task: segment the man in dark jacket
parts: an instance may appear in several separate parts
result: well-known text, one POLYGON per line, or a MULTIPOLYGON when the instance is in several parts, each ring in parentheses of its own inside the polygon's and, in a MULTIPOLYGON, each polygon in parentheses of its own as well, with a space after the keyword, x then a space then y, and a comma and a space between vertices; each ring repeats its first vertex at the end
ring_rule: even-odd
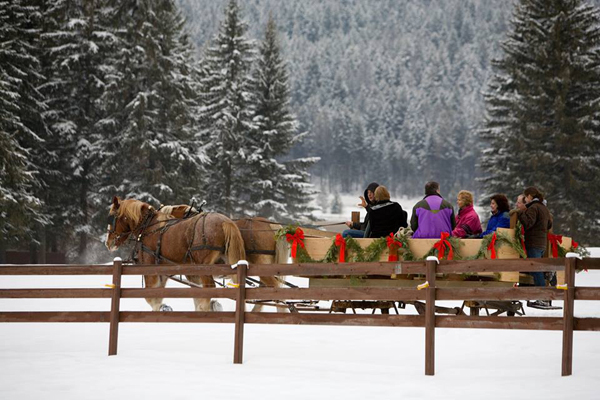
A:
POLYGON ((400 227, 407 227, 407 214, 402 208, 399 203, 391 201, 389 192, 385 186, 379 186, 375 191, 375 204, 367 207, 369 218, 368 226, 364 237, 376 238, 388 236, 391 233, 395 234, 400 227))
POLYGON ((412 238, 440 238, 442 232, 446 232, 450 234, 456 226, 456 224, 453 206, 440 195, 439 186, 438 182, 430 181, 425 186, 425 197, 414 206, 411 221, 411 229, 414 231, 412 238))
MULTIPOLYGON (((542 194, 536 187, 527 187, 523 194, 527 209, 518 211, 514 210, 510 213, 516 212, 519 220, 524 227, 525 245, 528 258, 542 258, 546 250, 548 238, 548 231, 552 226, 552 220, 551 215, 547 207, 543 203, 544 199, 542 194)), ((528 273, 533 276, 535 286, 546 286, 546 281, 544 276, 544 272, 538 271, 528 273)), ((538 308, 542 308, 551 307, 551 302, 547 300, 528 301, 528 306, 538 308)))
POLYGON ((359 205, 367 210, 367 213, 363 222, 364 223, 354 223, 350 221, 347 221, 346 224, 350 229, 344 230, 342 234, 344 238, 345 237, 350 236, 356 238, 363 238, 367 225, 369 221, 369 208, 367 207, 374 205, 374 195, 375 191, 379 184, 375 182, 371 182, 367 187, 364 192, 364 197, 360 195, 361 202, 359 205))

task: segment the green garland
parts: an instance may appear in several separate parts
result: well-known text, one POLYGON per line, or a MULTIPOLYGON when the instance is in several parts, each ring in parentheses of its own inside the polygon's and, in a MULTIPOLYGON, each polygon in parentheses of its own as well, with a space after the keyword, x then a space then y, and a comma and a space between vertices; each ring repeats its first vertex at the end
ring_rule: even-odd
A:
MULTIPOLYGON (((347 262, 373 262, 378 261, 383 253, 387 248, 387 242, 385 237, 376 239, 365 248, 363 249, 357 241, 351 237, 345 237, 347 258, 347 262)), ((296 259, 301 263, 333 263, 339 261, 339 247, 335 246, 335 239, 328 249, 323 259, 319 260, 313 259, 303 247, 299 246, 297 248, 296 259)), ((399 255, 403 250, 404 260, 413 260, 414 258, 408 246, 408 239, 406 235, 398 236, 403 246, 398 250, 399 255)), ((275 236, 276 240, 285 239, 287 234, 295 234, 298 225, 288 225, 277 232, 275 236)))
MULTIPOLYGON (((363 249, 355 239, 351 237, 345 237, 346 245, 347 262, 374 262, 379 260, 387 246, 386 238, 380 238, 373 241, 367 248, 363 249)), ((339 247, 335 246, 335 239, 328 249, 323 259, 319 260, 313 259, 303 247, 299 246, 297 248, 296 259, 301 263, 336 263, 339 259, 339 247)), ((275 236, 276 240, 285 239, 286 234, 295 234, 298 225, 289 225, 284 228, 280 229, 275 236)))
POLYGON ((524 241, 524 237, 522 233, 522 228, 523 228, 522 224, 518 218, 517 219, 515 226, 515 239, 516 245, 522 250, 518 250, 519 254, 525 254, 520 257, 524 258, 527 258, 526 254, 526 250, 523 245, 524 241))
MULTIPOLYGON (((572 244, 575 240, 571 239, 571 247, 568 249, 564 248, 561 243, 558 244, 557 249, 558 257, 566 257, 566 253, 572 252, 577 254, 581 257, 589 257, 590 254, 588 250, 584 247, 580 245, 579 244, 577 248, 574 248, 572 244)), ((552 251, 551 248, 550 251, 552 251)))
MULTIPOLYGON (((452 248, 453 254, 453 260, 462 260, 462 255, 461 257, 459 248, 463 245, 458 237, 449 236, 446 240, 448 240, 452 248)), ((438 249, 432 246, 432 248, 423 256, 422 260, 424 260, 430 256, 436 256, 439 260, 439 253, 438 249)), ((446 251, 444 256, 447 259, 449 251, 450 250, 446 251)))
POLYGON ((396 240, 400 242, 402 246, 398 250, 398 255, 400 259, 400 255, 404 261, 416 261, 414 255, 410 249, 408 239, 412 237, 413 231, 409 228, 400 228, 400 230, 395 234, 396 240))
POLYGON ((572 248, 568 251, 576 253, 581 257, 588 257, 590 256, 590 252, 584 247, 580 245, 579 244, 577 248, 570 247, 572 248))
POLYGON ((483 237, 478 253, 474 256, 466 258, 470 260, 477 259, 482 259, 486 258, 488 248, 492 240, 493 234, 496 233, 496 245, 500 245, 505 244, 509 246, 518 253, 521 258, 527 258, 526 254, 524 250, 521 245, 520 240, 513 240, 507 235, 503 233, 497 232, 493 232, 483 237))
MULTIPOLYGON (((378 261, 383 253, 387 248, 387 241, 385 237, 376 239, 367 247, 363 249, 353 237, 345 237, 346 245, 347 262, 373 262, 378 261)), ((402 244, 398 251, 398 255, 404 261, 419 261, 424 260, 429 256, 438 256, 439 252, 437 248, 433 247, 421 258, 416 259, 410 249, 408 241, 412 236, 410 229, 401 229, 396 235, 396 240, 402 244)), ((301 263, 336 263, 339 259, 339 248, 335 244, 334 240, 323 258, 319 260, 313 259, 302 246, 298 246, 296 259, 301 263)), ((496 245, 507 245, 517 252, 521 258, 527 258, 526 252, 521 243, 521 224, 518 220, 515 230, 515 238, 512 239, 504 233, 496 232, 496 245)), ((478 253, 474 256, 464 258, 470 260, 486 258, 488 247, 492 239, 493 232, 483 237, 478 253)), ((559 245, 558 250, 559 257, 564 257, 569 251, 578 253, 582 257, 589 256, 589 252, 582 245, 568 250, 559 245)), ((277 232, 275 236, 276 240, 285 239, 287 234, 295 234, 299 225, 288 225, 277 232)), ((461 240, 456 237, 448 237, 449 241, 453 251, 455 260, 463 259, 460 253, 461 240)))

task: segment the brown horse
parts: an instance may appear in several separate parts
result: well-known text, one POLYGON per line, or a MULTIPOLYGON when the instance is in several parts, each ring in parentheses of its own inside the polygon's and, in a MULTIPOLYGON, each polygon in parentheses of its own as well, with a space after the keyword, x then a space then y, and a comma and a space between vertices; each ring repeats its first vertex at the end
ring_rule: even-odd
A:
MULTIPOLYGON (((202 213, 184 220, 178 220, 173 217, 155 210, 149 204, 133 199, 121 200, 115 196, 109 214, 113 219, 113 224, 109 225, 106 243, 107 248, 113 251, 125 242, 129 236, 140 238, 137 253, 139 264, 164 264, 168 263, 189 264, 215 264, 218 260, 229 265, 246 258, 243 239, 237 226, 226 216, 216 213, 202 213)), ((168 276, 145 276, 145 286, 155 288, 165 287, 168 276)), ((215 287, 213 276, 187 276, 188 280, 204 287, 215 287)), ((145 299, 155 311, 170 309, 162 303, 163 298, 149 298, 145 299)), ((209 311, 210 299, 195 299, 195 311, 209 311)))
MULTIPOLYGON (((260 217, 254 217, 252 218, 245 218, 234 221, 235 225, 240 229, 245 246, 245 250, 249 263, 254 264, 262 264, 287 263, 287 246, 281 250, 277 248, 277 244, 275 240, 275 231, 267 219, 260 217)), ((162 206, 160 211, 171 215, 180 219, 188 215, 193 215, 198 212, 186 205, 162 206)), ((260 280, 263 285, 267 287, 282 287, 282 278, 274 276, 261 276, 260 280)), ((251 311, 261 311, 263 306, 259 303, 256 303, 251 311)), ((278 307, 277 310, 285 312, 287 309, 278 307)))

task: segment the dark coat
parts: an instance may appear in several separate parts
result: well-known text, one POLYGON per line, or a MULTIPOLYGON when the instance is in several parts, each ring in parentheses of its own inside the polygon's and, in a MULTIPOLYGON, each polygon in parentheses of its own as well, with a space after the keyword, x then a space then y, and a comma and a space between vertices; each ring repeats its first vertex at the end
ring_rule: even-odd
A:
POLYGON ((373 203, 369 201, 368 195, 368 191, 371 190, 373 193, 375 190, 379 185, 379 184, 375 182, 371 182, 367 187, 364 192, 364 198, 367 203, 367 213, 363 222, 362 223, 358 223, 354 222, 352 225, 352 229, 355 229, 365 231, 369 221, 369 206, 373 206, 373 203))
POLYGON ((369 237, 376 238, 388 236, 391 233, 396 233, 400 227, 407 227, 407 214, 398 203, 386 200, 369 207, 370 223, 370 233, 369 237))
POLYGON ((527 209, 523 211, 518 211, 518 217, 524 228, 525 244, 526 248, 546 249, 548 240, 547 237, 548 231, 552 226, 552 222, 550 213, 547 207, 537 199, 535 199, 527 204, 527 209))

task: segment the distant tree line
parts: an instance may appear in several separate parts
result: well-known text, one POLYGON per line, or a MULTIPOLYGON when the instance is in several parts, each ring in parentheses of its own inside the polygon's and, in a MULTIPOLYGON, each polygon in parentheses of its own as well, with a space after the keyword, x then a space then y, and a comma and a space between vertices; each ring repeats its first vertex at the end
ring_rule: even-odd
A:
MULTIPOLYGON (((245 3, 247 18, 257 26, 266 18, 264 10, 273 8, 287 49, 291 68, 292 100, 302 130, 310 131, 310 137, 292 150, 295 155, 313 155, 322 157, 312 170, 319 187, 326 191, 362 192, 367 181, 382 182, 398 195, 419 196, 428 179, 440 182, 443 195, 452 198, 463 188, 476 192, 482 204, 489 205, 489 196, 500 191, 512 199, 527 186, 537 186, 544 192, 554 216, 556 232, 571 235, 587 243, 600 243, 600 199, 595 192, 600 180, 599 68, 598 13, 599 0, 473 0, 455 1, 435 0, 327 1, 313 0, 299 1, 257 0, 245 3)), ((200 44, 211 31, 214 18, 227 0, 178 0, 188 17, 192 37, 200 44)))
MULTIPOLYGON (((475 166, 483 147, 477 134, 484 112, 483 89, 490 74, 490 59, 498 54, 500 41, 506 31, 513 7, 512 1, 500 0, 422 1, 400 0, 358 1, 316 0, 288 1, 274 0, 242 1, 251 28, 255 30, 266 22, 269 10, 273 10, 289 59, 293 109, 297 111, 301 131, 309 132, 308 138, 292 149, 294 156, 317 156, 322 159, 311 170, 318 188, 325 191, 362 192, 367 182, 378 181, 398 195, 413 196, 422 195, 424 183, 431 179, 440 181, 443 193, 454 196, 462 189, 478 190, 473 183, 479 172, 475 166)), ((201 45, 209 38, 227 0, 178 0, 187 17, 192 39, 201 45)))

